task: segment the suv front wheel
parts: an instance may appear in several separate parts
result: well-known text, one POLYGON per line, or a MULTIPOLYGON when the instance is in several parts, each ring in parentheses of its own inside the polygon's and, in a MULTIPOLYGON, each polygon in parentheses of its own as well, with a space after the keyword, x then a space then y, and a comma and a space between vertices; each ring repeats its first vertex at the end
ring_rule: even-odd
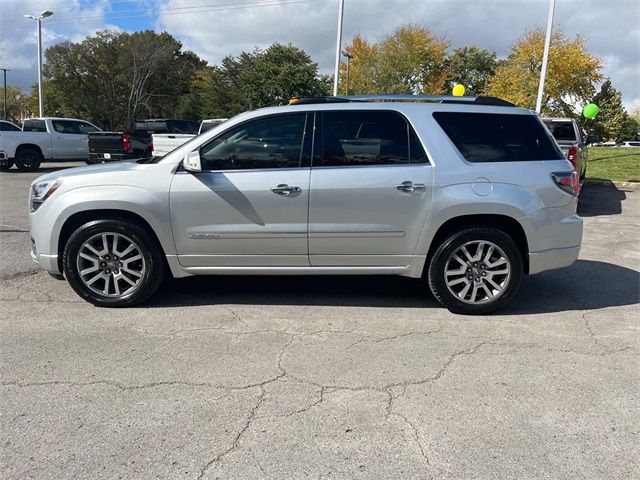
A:
POLYGON ((78 295, 97 306, 120 307, 132 306, 143 302, 153 294, 163 280, 164 264, 161 251, 150 233, 137 225, 116 219, 106 219, 89 222, 77 229, 68 240, 63 253, 63 269, 66 278, 78 295))
POLYGON ((515 294, 519 286, 523 271, 523 265, 521 253, 512 238, 498 228, 478 226, 466 228, 452 234, 442 242, 432 257, 428 270, 428 284, 436 299, 453 313, 468 314, 488 314, 506 305, 515 294))

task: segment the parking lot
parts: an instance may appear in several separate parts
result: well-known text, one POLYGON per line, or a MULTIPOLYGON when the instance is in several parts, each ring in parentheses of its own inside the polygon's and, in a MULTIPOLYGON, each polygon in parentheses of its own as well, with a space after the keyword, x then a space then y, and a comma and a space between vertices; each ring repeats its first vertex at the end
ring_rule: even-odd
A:
MULTIPOLYGON (((420 281, 397 277, 210 277, 170 281, 141 309, 99 309, 79 299, 67 284, 39 271, 31 261, 27 220, 27 185, 40 174, 11 171, 0 175, 0 478, 186 478, 478 478, 623 479, 640 478, 639 330, 640 190, 588 186, 582 194, 580 212, 586 222, 580 258, 572 267, 525 278, 516 299, 503 312, 487 317, 456 316, 439 306, 420 281)), ((48 172, 71 164, 43 164, 48 172)))

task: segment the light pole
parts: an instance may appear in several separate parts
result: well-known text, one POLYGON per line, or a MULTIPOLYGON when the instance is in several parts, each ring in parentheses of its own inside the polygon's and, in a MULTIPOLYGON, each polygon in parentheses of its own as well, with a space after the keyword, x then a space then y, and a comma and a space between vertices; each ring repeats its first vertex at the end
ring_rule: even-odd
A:
POLYGON ((345 51, 342 51, 342 55, 347 59, 346 76, 346 84, 345 95, 349 95, 349 91, 350 65, 350 61, 352 57, 353 56, 349 54, 347 50, 343 50, 345 51))
POLYGON ((551 37, 555 4, 555 0, 550 0, 546 33, 541 72, 539 83, 539 86, 536 103, 536 110, 539 114, 541 112, 543 92, 547 68, 551 37))
POLYGON ((4 120, 7 120, 7 82, 6 75, 7 71, 11 71, 11 70, 4 68, 0 68, 0 70, 3 70, 4 82, 4 111, 4 120))
POLYGON ((37 50, 38 60, 38 78, 39 112, 39 116, 44 117, 43 100, 42 70, 42 42, 41 21, 45 18, 52 16, 53 12, 45 9, 39 16, 29 15, 30 14, 23 15, 27 18, 33 19, 37 22, 38 40, 38 46, 37 50))
POLYGON ((339 0, 338 16, 337 33, 336 45, 335 64, 334 74, 333 95, 338 96, 339 71, 340 60, 342 33, 343 18, 344 4, 344 0, 339 0))

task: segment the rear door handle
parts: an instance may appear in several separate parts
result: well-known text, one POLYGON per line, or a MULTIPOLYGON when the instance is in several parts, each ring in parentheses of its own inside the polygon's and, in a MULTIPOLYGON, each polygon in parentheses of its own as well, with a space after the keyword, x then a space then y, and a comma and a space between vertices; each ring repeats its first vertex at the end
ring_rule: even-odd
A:
POLYGON ((276 194, 286 196, 291 194, 292 193, 297 193, 301 191, 301 188, 298 186, 290 186, 286 184, 280 184, 276 187, 271 188, 271 191, 276 194))
POLYGON ((406 192, 413 192, 417 190, 425 190, 426 188, 425 184, 419 183, 414 183, 410 181, 405 181, 400 184, 396 185, 396 189, 406 192))

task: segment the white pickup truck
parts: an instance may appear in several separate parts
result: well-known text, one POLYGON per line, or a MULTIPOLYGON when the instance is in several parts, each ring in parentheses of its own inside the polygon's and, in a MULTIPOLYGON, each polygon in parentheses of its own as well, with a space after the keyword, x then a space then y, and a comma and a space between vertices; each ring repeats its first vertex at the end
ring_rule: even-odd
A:
MULTIPOLYGON (((197 135, 190 134, 175 134, 152 134, 153 146, 152 157, 160 157, 165 155, 197 135)), ((206 119, 202 121, 199 128, 198 135, 215 127, 229 119, 226 118, 220 118, 216 119, 206 119)))
POLYGON ((87 133, 102 131, 97 126, 82 120, 66 118, 46 117, 25 120, 22 130, 6 121, 0 128, 0 170, 7 170, 15 164, 19 170, 32 171, 37 170, 43 161, 86 161, 88 157, 87 133))

